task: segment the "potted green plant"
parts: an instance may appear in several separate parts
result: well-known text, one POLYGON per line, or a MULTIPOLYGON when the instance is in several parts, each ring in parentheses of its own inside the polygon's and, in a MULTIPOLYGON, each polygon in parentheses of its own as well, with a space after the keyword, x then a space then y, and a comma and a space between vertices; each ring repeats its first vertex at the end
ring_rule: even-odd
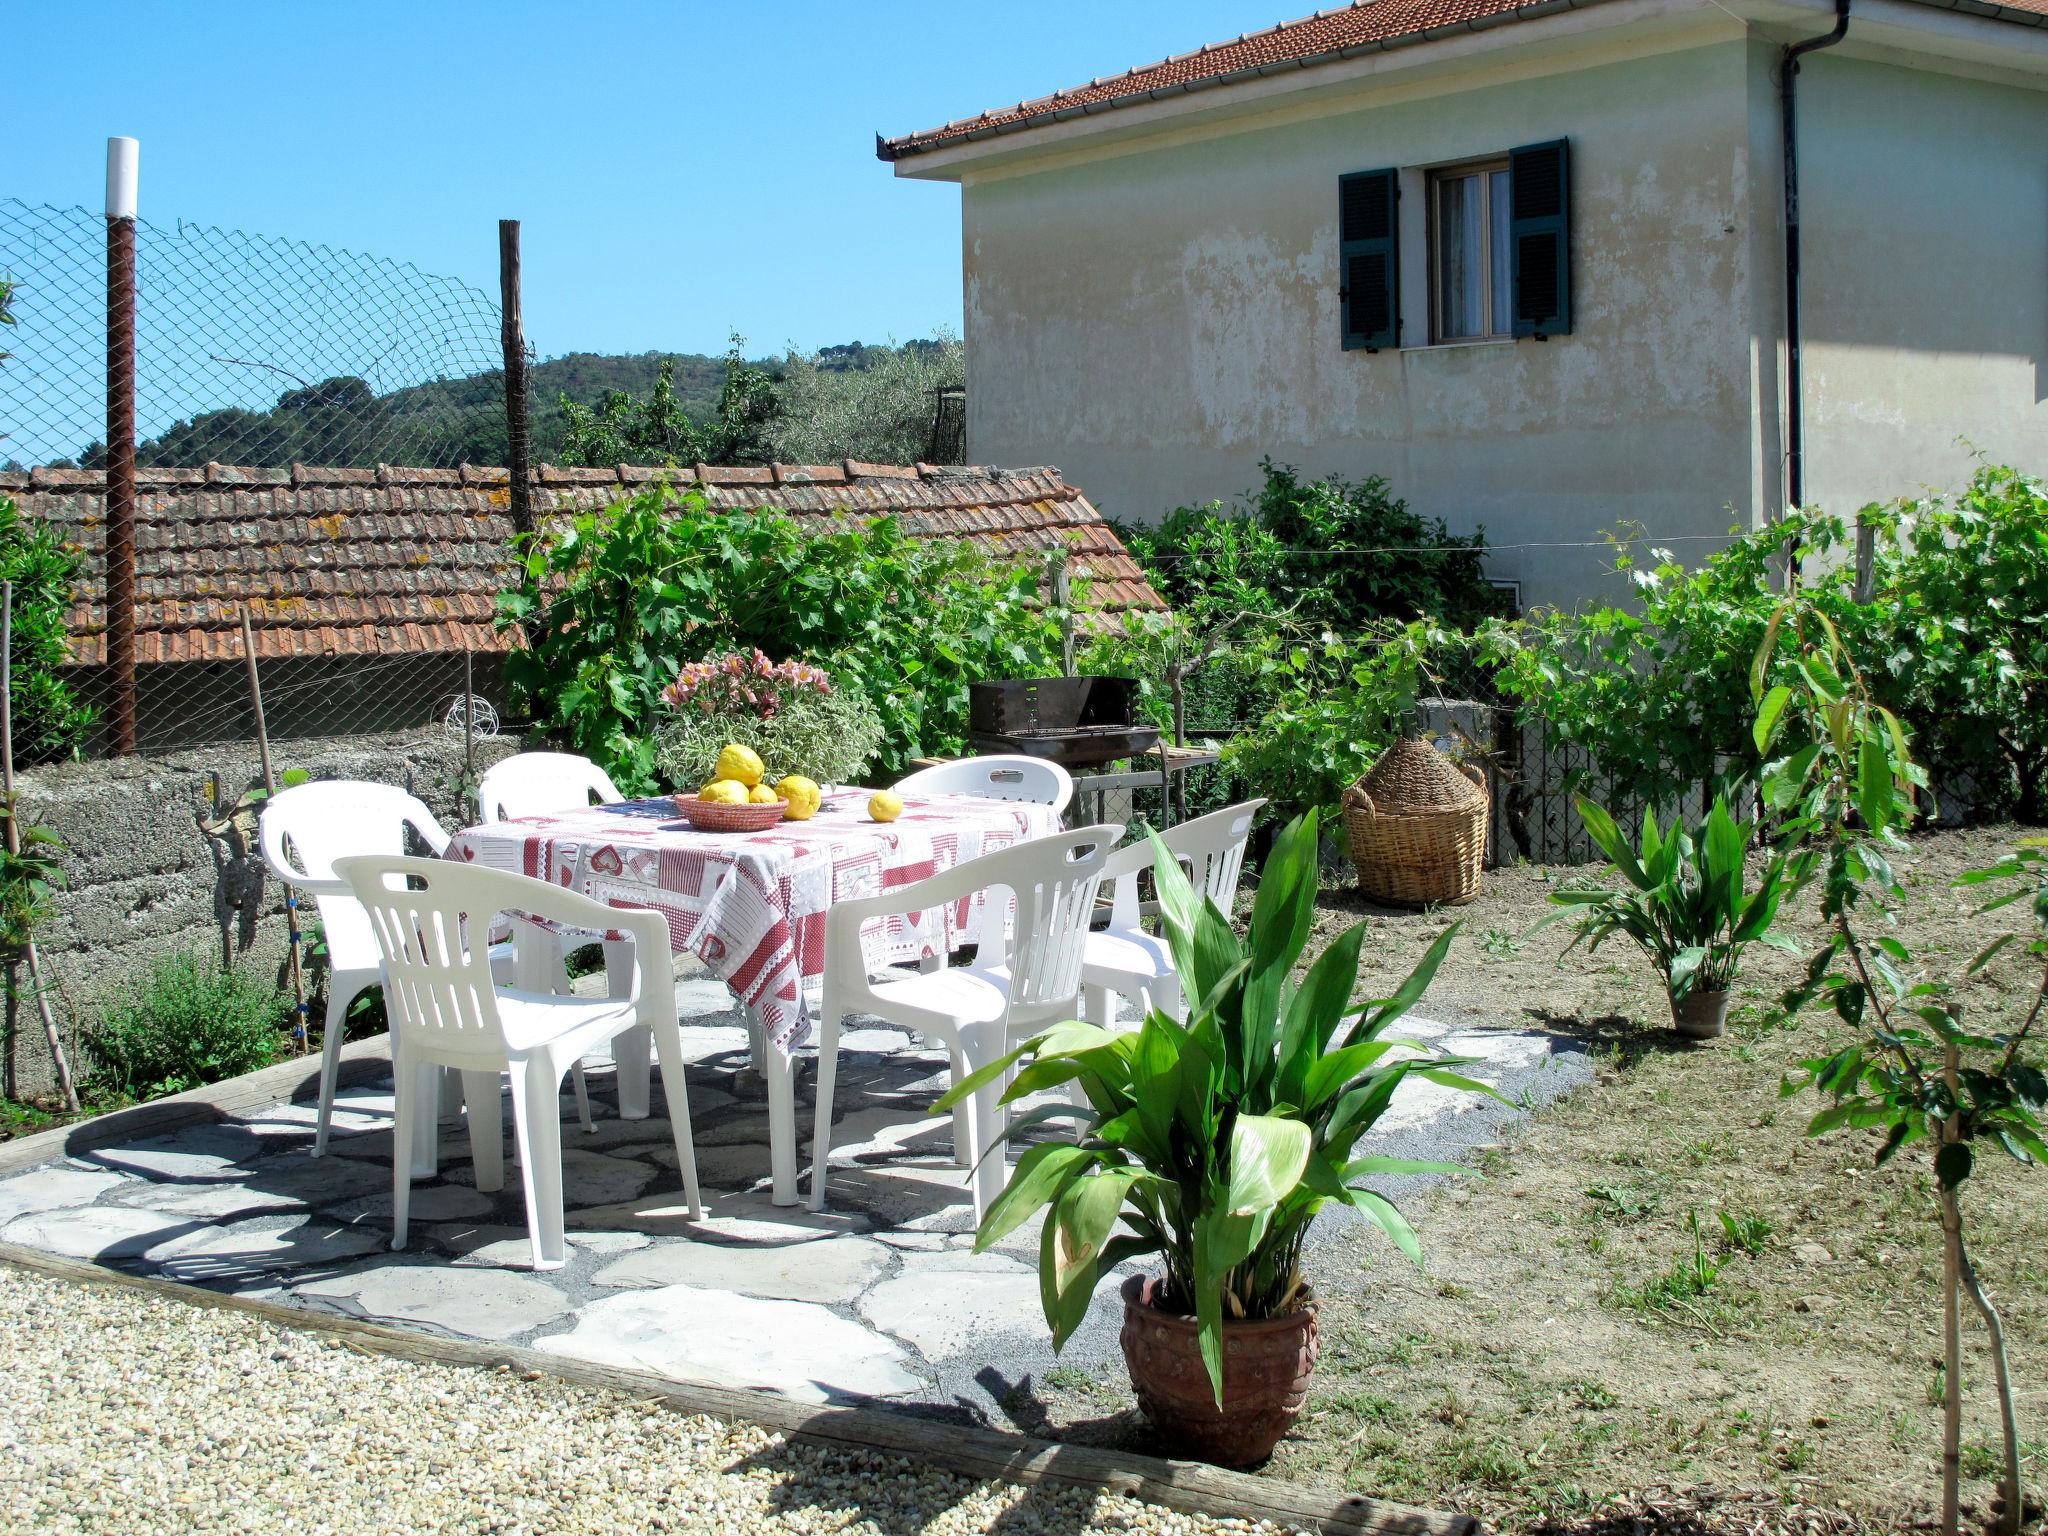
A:
POLYGON ((1797 953, 1797 942, 1771 928, 1784 899, 1803 884, 1809 862, 1777 853, 1768 860, 1753 891, 1745 887, 1745 860, 1755 835, 1755 821, 1737 821, 1719 795, 1701 824, 1688 831, 1676 816, 1668 830, 1660 829, 1654 811, 1644 814, 1640 850, 1631 847, 1610 814, 1581 795, 1576 804, 1589 834, 1630 886, 1624 890, 1560 890, 1549 899, 1569 911, 1552 914, 1545 923, 1577 911, 1576 933, 1565 954, 1584 942, 1590 952, 1615 933, 1627 935, 1653 960, 1664 983, 1676 1032, 1691 1039, 1712 1038, 1722 1033, 1743 950, 1755 941, 1797 953))
POLYGON ((1160 1254, 1162 1271, 1125 1282, 1122 1345, 1140 1408, 1176 1445, 1223 1465, 1249 1465, 1265 1458, 1300 1410, 1317 1354, 1316 1305, 1301 1271, 1302 1246, 1317 1212, 1333 1201, 1353 1206, 1419 1263, 1420 1245, 1407 1220, 1365 1181, 1376 1175, 1461 1172, 1457 1165, 1355 1153, 1410 1074, 1463 1090, 1494 1092, 1454 1072, 1465 1060, 1431 1054, 1386 1032, 1423 995, 1457 929, 1445 931, 1391 997, 1353 1005, 1365 924, 1354 925, 1316 957, 1298 983, 1291 974, 1310 936, 1317 888, 1318 816, 1313 812, 1286 825, 1267 859, 1243 939, 1214 905, 1197 896, 1179 865, 1154 839, 1162 922, 1189 1005, 1185 1025, 1155 1008, 1136 1030, 1111 1031, 1083 1023, 1062 1023, 960 1083, 940 1101, 944 1110, 1028 1058, 1003 1096, 1007 1103, 1060 1084, 1077 1083, 1088 1103, 1041 1107, 1017 1118, 1010 1136, 1063 1116, 1078 1121, 1076 1139, 1030 1146, 981 1223, 975 1245, 985 1251, 1045 1207, 1039 1262, 1043 1307, 1056 1350, 1076 1331, 1103 1269, 1144 1254, 1160 1254))

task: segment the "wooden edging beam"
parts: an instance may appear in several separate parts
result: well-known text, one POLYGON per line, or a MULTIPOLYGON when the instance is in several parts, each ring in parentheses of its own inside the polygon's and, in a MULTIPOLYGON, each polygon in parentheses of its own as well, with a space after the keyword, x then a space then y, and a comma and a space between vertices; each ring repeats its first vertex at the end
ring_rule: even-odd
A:
POLYGON ((202 1308, 229 1311, 398 1360, 549 1376, 580 1387, 616 1392, 682 1413, 753 1424, 814 1445, 899 1456, 975 1478, 1117 1493, 1186 1513, 1251 1520, 1335 1536, 1480 1536, 1472 1516, 1452 1515, 1190 1463, 1046 1440, 877 1408, 815 1406, 765 1392, 680 1383, 653 1374, 596 1364, 516 1346, 457 1340, 126 1273, 0 1242, 0 1264, 76 1283, 151 1295, 202 1308))

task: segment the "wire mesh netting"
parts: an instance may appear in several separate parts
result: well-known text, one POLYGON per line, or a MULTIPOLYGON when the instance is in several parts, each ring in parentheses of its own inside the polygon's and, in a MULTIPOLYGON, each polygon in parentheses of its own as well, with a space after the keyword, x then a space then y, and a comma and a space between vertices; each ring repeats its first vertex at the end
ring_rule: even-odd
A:
MULTIPOLYGON (((159 226, 137 220, 137 464, 162 467, 398 464, 429 467, 505 461, 499 306, 481 289, 388 258, 182 222, 159 226)), ((103 465, 106 404, 106 220, 83 209, 34 206, 0 199, 0 276, 14 285, 10 358, 0 369, 0 459, 15 467, 103 465)))
MULTIPOLYGON (((478 287, 375 255, 195 224, 135 222, 137 471, 135 749, 149 753, 252 737, 254 722, 239 618, 253 612, 273 734, 284 737, 412 730, 463 714, 465 665, 494 721, 502 709, 497 656, 466 657, 450 633, 415 634, 402 572, 375 573, 374 590, 338 593, 320 582, 318 555, 290 562, 302 586, 280 589, 286 563, 253 552, 305 544, 350 490, 330 475, 312 498, 283 490, 306 470, 439 469, 505 463, 507 443, 499 304, 478 287), (291 606, 339 596, 384 608, 340 639, 291 606), (205 519, 179 499, 207 495, 205 519)), ((15 735, 23 763, 107 752, 114 678, 107 664, 104 482, 108 371, 108 220, 91 212, 0 200, 0 280, 9 285, 12 325, 0 337, 0 469, 16 472, 14 494, 51 540, 39 588, 17 571, 17 624, 41 621, 63 640, 42 706, 15 735)))

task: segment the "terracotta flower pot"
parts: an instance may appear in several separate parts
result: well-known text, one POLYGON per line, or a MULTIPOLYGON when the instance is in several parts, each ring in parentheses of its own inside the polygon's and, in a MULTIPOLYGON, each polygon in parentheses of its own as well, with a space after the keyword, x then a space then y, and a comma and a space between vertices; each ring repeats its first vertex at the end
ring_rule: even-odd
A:
POLYGON ((1125 1310, 1121 1344, 1139 1407, 1175 1449, 1223 1466, 1244 1467, 1264 1461, 1300 1413, 1318 1354, 1317 1313, 1313 1303, 1286 1317, 1223 1323, 1223 1399, 1219 1410, 1200 1352, 1195 1318, 1163 1311, 1151 1304, 1157 1282, 1150 1276, 1133 1276, 1121 1286, 1125 1310))
POLYGON ((1727 990, 1702 991, 1696 989, 1681 1000, 1673 1000, 1672 1007, 1674 1029, 1682 1036, 1693 1039, 1710 1039, 1722 1035, 1733 995, 1727 990))

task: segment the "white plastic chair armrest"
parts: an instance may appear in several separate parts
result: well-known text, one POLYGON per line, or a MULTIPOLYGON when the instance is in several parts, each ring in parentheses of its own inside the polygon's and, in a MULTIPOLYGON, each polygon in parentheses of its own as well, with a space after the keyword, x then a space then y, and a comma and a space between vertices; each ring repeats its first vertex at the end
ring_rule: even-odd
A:
POLYGON ((318 896, 344 896, 353 899, 355 894, 346 881, 338 879, 316 879, 293 871, 272 866, 273 873, 282 881, 309 895, 318 896))
POLYGON ((995 854, 986 854, 915 882, 869 896, 835 901, 828 910, 828 942, 835 925, 853 927, 854 931, 872 919, 903 915, 945 906, 992 887, 996 882, 985 869, 986 862, 999 856, 1001 849, 995 854))
POLYGON ((444 855, 451 840, 451 834, 446 831, 422 804, 415 811, 408 811, 405 819, 436 858, 444 855))
POLYGON ((326 895, 352 896, 353 892, 346 881, 337 878, 321 879, 312 876, 292 865, 286 856, 283 825, 265 817, 259 821, 259 848, 264 864, 273 877, 296 890, 315 896, 326 895))

